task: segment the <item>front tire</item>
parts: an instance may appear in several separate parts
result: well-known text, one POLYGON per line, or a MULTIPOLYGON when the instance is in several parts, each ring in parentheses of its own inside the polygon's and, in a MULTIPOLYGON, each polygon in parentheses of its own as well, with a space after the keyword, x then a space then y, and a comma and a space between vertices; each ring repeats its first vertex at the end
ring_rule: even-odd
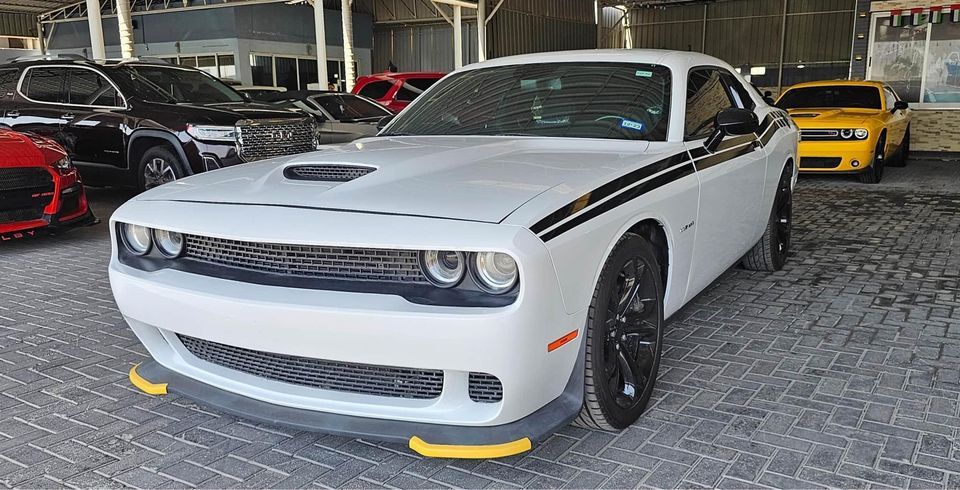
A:
POLYGON ((621 430, 635 422, 647 407, 656 381, 662 350, 663 326, 663 287, 657 255, 651 243, 638 235, 628 233, 619 240, 603 268, 590 306, 586 329, 586 338, 584 404, 575 423, 583 427, 606 430, 621 430))
POLYGON ((876 184, 881 181, 885 164, 885 135, 881 135, 880 139, 875 150, 875 156, 869 167, 859 174, 860 182, 867 184, 876 184))
POLYGON ((910 150, 910 128, 908 127, 901 142, 895 162, 890 166, 901 167, 905 167, 909 158, 910 150))
POLYGON ((773 272, 781 270, 785 264, 789 252, 792 227, 792 165, 787 165, 783 170, 778 185, 772 209, 763 236, 741 260, 741 266, 749 270, 773 272))
POLYGON ((142 157, 139 165, 138 180, 140 190, 144 191, 163 184, 171 182, 184 177, 183 166, 175 154, 165 147, 159 146, 148 149, 142 157))

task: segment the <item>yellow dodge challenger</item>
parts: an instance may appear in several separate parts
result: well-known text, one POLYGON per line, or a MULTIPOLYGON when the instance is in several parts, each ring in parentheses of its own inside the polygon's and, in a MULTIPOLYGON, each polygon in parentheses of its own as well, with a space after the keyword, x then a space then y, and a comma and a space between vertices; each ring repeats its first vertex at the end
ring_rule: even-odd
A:
POLYGON ((911 116, 908 103, 901 100, 888 85, 875 81, 819 81, 799 84, 791 87, 780 96, 776 105, 787 111, 801 130, 801 140, 799 145, 800 171, 812 173, 857 173, 863 183, 875 184, 881 180, 885 165, 903 166, 908 158, 911 116))

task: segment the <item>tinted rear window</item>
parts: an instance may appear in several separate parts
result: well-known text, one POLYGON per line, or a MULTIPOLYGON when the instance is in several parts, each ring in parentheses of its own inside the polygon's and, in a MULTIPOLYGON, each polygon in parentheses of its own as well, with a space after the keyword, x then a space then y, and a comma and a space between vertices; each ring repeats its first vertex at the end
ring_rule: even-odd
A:
POLYGON ((402 101, 412 101, 415 99, 427 89, 438 81, 438 79, 432 78, 411 78, 404 81, 395 98, 402 101))
POLYGON ((393 87, 393 82, 389 81, 375 81, 365 85, 357 92, 361 95, 375 100, 384 98, 389 91, 393 87))
POLYGON ((36 101, 47 102, 55 102, 62 103, 66 102, 63 97, 62 88, 66 73, 66 68, 30 68, 27 73, 27 77, 22 88, 26 96, 36 101))
POLYGON ((13 93, 16 88, 16 85, 19 78, 19 69, 0 69, 0 97, 4 97, 13 93))
POLYGON ((880 92, 876 87, 854 86, 823 86, 821 87, 806 87, 787 90, 777 103, 777 106, 784 109, 803 108, 851 108, 882 109, 880 92))

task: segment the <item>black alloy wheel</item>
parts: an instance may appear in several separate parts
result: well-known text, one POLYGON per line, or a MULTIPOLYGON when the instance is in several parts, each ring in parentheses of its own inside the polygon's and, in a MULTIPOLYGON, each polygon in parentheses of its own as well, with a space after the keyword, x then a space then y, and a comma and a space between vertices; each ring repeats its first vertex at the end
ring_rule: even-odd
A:
POLYGON ((769 215, 767 225, 762 236, 749 252, 744 255, 740 263, 743 268, 756 271, 774 272, 782 269, 786 263, 791 243, 791 235, 793 212, 793 191, 792 187, 794 164, 790 161, 783 169, 778 184, 772 208, 769 215))
MULTIPOLYGON (((778 254, 784 261, 788 254, 791 242, 791 236, 793 212, 792 189, 791 190, 792 174, 791 169, 785 168, 782 174, 778 186, 774 204, 774 231, 773 242, 778 252, 778 254)), ((780 268, 783 265, 781 261, 780 268)))
POLYGON ((184 176, 181 165, 178 158, 170 151, 163 147, 154 147, 145 152, 140 162, 139 183, 141 190, 148 190, 163 184, 172 182, 184 176))
POLYGON ((584 405, 577 420, 578 425, 607 430, 620 430, 632 424, 645 410, 655 384, 662 350, 663 328, 663 289, 659 266, 653 248, 649 242, 637 235, 629 234, 623 237, 615 248, 605 266, 591 305, 587 328, 587 342, 584 405))

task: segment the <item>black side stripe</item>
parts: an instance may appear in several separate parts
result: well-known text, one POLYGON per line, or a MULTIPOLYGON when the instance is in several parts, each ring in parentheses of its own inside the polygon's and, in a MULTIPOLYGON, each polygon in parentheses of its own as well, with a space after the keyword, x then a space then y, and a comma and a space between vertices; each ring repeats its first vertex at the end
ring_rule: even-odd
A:
POLYGON ((687 160, 687 151, 667 157, 645 167, 635 170, 609 182, 583 195, 537 222, 530 228, 535 234, 543 231, 599 201, 637 182, 681 163, 687 160))
POLYGON ((539 236, 544 242, 548 241, 604 213, 641 196, 653 190, 691 174, 731 160, 757 150, 757 144, 765 147, 779 130, 788 126, 783 112, 771 112, 764 119, 755 133, 728 139, 722 142, 717 151, 712 153, 704 148, 700 147, 668 157, 647 166, 624 175, 582 196, 534 224, 530 229, 538 234, 570 217, 576 217, 539 236), (657 173, 676 166, 676 168, 632 188, 585 212, 581 211, 605 198, 657 173), (690 164, 680 165, 689 159, 693 160, 690 164))
POLYGON ((720 153, 718 153, 696 161, 695 166, 697 171, 702 171, 708 168, 724 163, 733 159, 750 153, 756 150, 755 144, 747 142, 744 146, 720 153))
POLYGON ((539 237, 546 242, 598 216, 656 189, 694 173, 694 168, 692 164, 686 164, 658 176, 632 188, 587 211, 582 213, 547 233, 539 237))

